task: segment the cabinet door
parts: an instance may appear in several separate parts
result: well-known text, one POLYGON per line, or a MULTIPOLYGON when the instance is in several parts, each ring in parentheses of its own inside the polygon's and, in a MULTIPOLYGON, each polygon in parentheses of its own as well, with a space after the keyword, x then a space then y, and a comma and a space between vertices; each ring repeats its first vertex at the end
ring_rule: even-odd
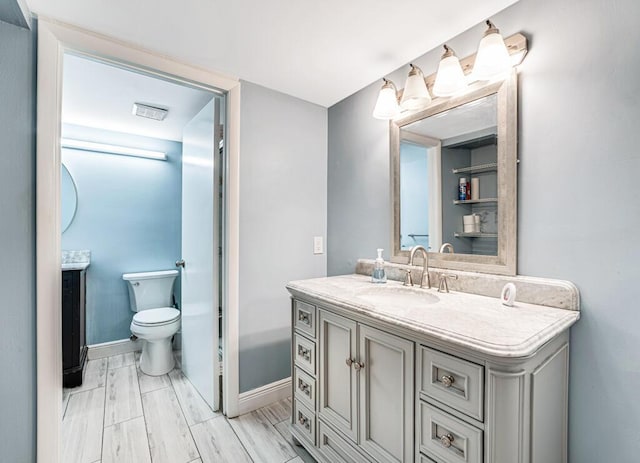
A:
POLYGON ((414 343, 364 325, 359 325, 360 420, 359 425, 359 445, 379 462, 413 462, 414 416, 414 343))
POLYGON ((319 342, 319 372, 318 376, 320 397, 319 404, 319 416, 335 428, 343 432, 345 436, 356 442, 357 438, 357 380, 356 371, 352 363, 356 361, 356 351, 357 347, 356 338, 356 323, 343 317, 321 310, 319 314, 320 329, 319 342))

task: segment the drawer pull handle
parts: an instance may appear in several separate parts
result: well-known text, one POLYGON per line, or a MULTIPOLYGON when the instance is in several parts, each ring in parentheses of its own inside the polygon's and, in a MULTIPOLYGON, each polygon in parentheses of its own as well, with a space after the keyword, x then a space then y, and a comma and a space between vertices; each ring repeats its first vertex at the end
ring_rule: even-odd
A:
POLYGON ((301 345, 298 345, 298 355, 302 357, 307 361, 310 361, 310 350, 305 348, 301 345))
POLYGON ((351 367, 354 362, 354 360, 350 358, 347 358, 345 362, 348 367, 351 367))
POLYGON ((310 314, 301 310, 298 313, 298 319, 299 321, 308 325, 310 325, 310 314))
POLYGON ((354 367, 356 371, 360 371, 358 370, 364 369, 365 366, 364 363, 360 362, 354 362, 354 367))
POLYGON ((452 386, 455 380, 453 376, 449 375, 444 375, 441 377, 441 381, 445 388, 448 388, 452 386))
POLYGON ((310 426, 309 419, 304 416, 301 413, 299 416, 299 424, 308 430, 310 429, 310 426))
POLYGON ((299 379, 298 387, 299 389, 300 390, 307 395, 310 396, 310 385, 306 383, 301 379, 299 379))
POLYGON ((454 442, 454 438, 451 434, 448 434, 441 436, 440 441, 443 447, 447 448, 451 447, 453 440, 454 442))

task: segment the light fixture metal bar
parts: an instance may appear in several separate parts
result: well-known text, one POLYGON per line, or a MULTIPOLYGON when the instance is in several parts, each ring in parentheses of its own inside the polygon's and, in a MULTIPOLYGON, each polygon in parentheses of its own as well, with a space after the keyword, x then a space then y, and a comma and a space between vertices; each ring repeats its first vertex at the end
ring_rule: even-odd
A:
POLYGON ((112 154, 150 159, 167 161, 167 156, 165 152, 141 149, 115 145, 98 143, 74 139, 62 138, 60 147, 100 153, 112 154))

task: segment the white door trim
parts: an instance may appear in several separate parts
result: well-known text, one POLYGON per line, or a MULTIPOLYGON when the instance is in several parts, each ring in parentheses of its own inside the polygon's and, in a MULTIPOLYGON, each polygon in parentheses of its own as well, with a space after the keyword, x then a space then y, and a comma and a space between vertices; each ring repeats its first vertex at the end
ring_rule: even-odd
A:
POLYGON ((238 290, 239 238, 238 234, 240 109, 240 80, 175 61, 119 41, 49 19, 40 17, 38 23, 37 132, 36 191, 36 241, 37 361, 37 463, 59 463, 62 413, 61 296, 60 161, 61 102, 62 86, 62 58, 65 51, 84 54, 173 79, 227 92, 227 148, 228 158, 225 235, 226 239, 226 278, 223 288, 226 303, 223 358, 224 368, 224 411, 229 416, 237 416, 239 399, 238 290))

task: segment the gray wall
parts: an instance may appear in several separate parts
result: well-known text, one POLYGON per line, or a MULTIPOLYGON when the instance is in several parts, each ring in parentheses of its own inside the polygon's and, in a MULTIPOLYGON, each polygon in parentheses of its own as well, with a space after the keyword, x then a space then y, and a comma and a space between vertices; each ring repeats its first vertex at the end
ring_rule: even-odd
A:
MULTIPOLYGON (((77 188, 78 204, 76 214, 70 226, 62 235, 62 250, 91 249, 91 264, 87 271, 87 344, 92 344, 129 339, 132 314, 126 282, 121 279, 123 273, 173 269, 181 254, 182 143, 103 130, 75 125, 63 125, 63 137, 68 138, 167 152, 167 162, 126 156, 103 154, 71 149, 62 149, 62 160, 73 178, 77 188)), ((176 286, 179 301, 179 277, 176 286)))
POLYGON ((0 282, 2 329, 0 340, 0 429, 0 462, 35 462, 35 412, 36 406, 35 337, 35 145, 35 33, 0 21, 0 257, 0 282))
MULTIPOLYGON (((570 412, 570 459, 572 463, 626 462, 637 461, 640 450, 640 317, 637 286, 640 279, 640 245, 634 238, 640 228, 640 203, 635 192, 640 172, 640 57, 638 53, 640 5, 637 1, 523 0, 492 18, 506 37, 521 30, 530 38, 530 52, 520 69, 519 131, 519 177, 518 270, 520 274, 573 280, 579 287, 582 299, 582 317, 571 333, 570 412)), ((351 273, 357 257, 370 257, 374 248, 390 242, 388 179, 389 181, 387 123, 372 119, 371 113, 380 84, 375 83, 329 109, 329 238, 328 273, 351 273)), ((485 26, 479 25, 448 42, 461 57, 474 53, 485 26)), ((439 48, 413 61, 428 73, 435 71, 440 53, 439 48)), ((390 76, 402 87, 409 66, 390 76)))
POLYGON ((241 97, 240 191, 240 391, 243 392, 290 376, 290 299, 284 285, 290 280, 326 276, 326 254, 313 255, 313 236, 326 236, 327 198, 327 110, 307 102, 243 81, 241 97))

